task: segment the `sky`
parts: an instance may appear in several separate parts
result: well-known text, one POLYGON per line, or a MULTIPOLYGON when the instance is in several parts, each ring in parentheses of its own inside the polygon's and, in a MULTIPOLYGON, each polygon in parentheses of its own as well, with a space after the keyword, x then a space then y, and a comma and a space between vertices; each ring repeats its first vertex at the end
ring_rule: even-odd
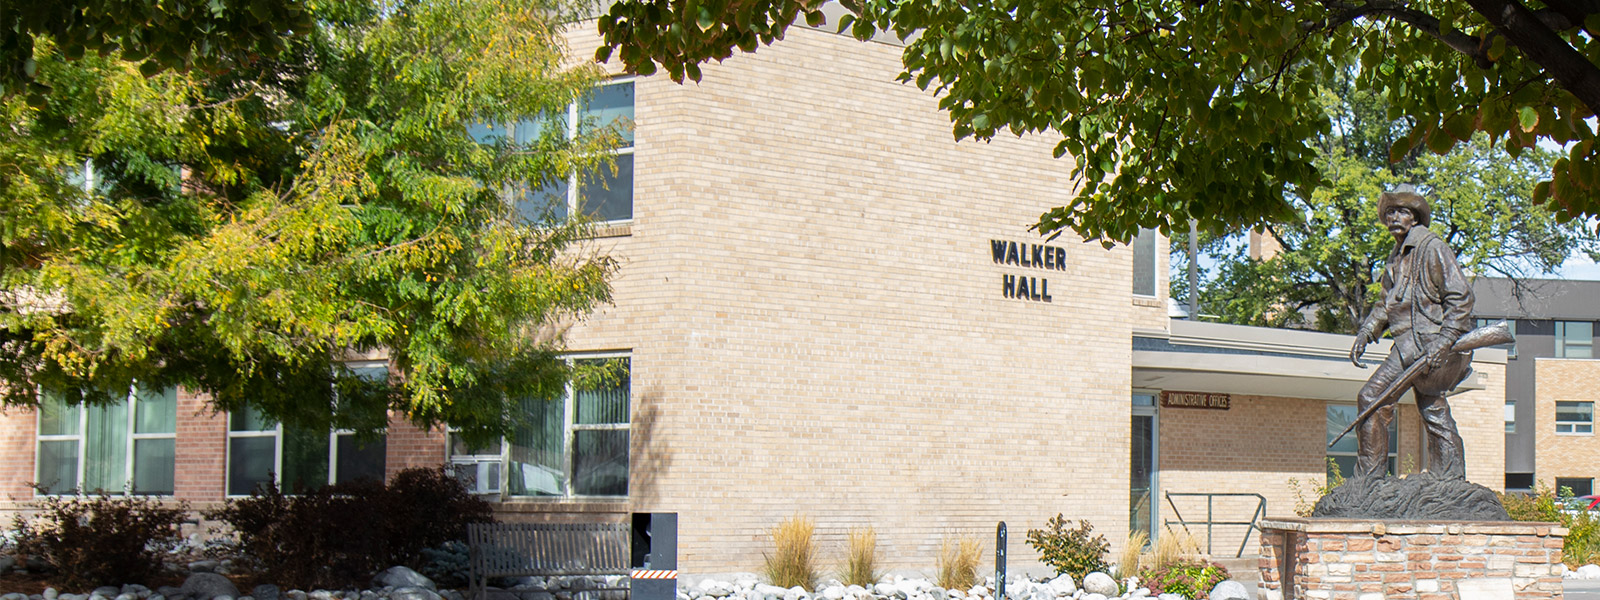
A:
POLYGON ((1550 277, 1562 279, 1600 281, 1600 264, 1596 264, 1586 256, 1581 254, 1570 257, 1558 272, 1550 277))

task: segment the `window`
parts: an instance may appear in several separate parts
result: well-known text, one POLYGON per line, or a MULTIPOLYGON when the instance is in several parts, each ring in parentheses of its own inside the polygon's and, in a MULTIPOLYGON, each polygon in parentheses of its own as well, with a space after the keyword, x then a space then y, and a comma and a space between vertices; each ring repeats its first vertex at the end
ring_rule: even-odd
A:
POLYGON ((1516 433, 1516 421, 1515 414, 1516 402, 1513 400, 1507 400, 1504 404, 1504 429, 1505 433, 1516 433))
MULTIPOLYGON (((1355 472, 1357 451, 1359 447, 1357 432, 1352 431, 1327 450, 1326 456, 1330 461, 1328 467, 1328 475, 1331 480, 1335 467, 1342 477, 1351 477, 1355 472)), ((1326 440, 1329 443, 1355 419, 1358 413, 1356 405, 1348 404, 1327 404, 1326 440)), ((1398 418, 1390 420, 1389 429, 1388 473, 1393 475, 1397 470, 1397 457, 1398 439, 1396 423, 1398 418)))
POLYGON ((1141 229, 1139 233, 1131 242, 1133 267, 1132 291, 1135 295, 1156 297, 1156 267, 1157 257, 1155 249, 1157 233, 1152 229, 1141 229))
MULTIPOLYGON (((249 494, 257 488, 275 482, 286 492, 292 493, 311 490, 326 485, 366 479, 384 480, 386 464, 386 436, 380 435, 373 439, 363 439, 350 430, 324 431, 285 426, 266 417, 251 407, 230 412, 229 420, 227 494, 236 496, 249 494)), ((351 367, 360 376, 373 379, 386 378, 387 368, 379 364, 351 367)))
POLYGON ((1556 433, 1569 434, 1593 434, 1593 413, 1594 403, 1587 401, 1557 401, 1555 419, 1556 433))
POLYGON ((1564 488, 1571 490, 1571 495, 1575 497, 1587 496, 1593 494, 1593 478, 1566 478, 1558 477, 1555 481, 1555 485, 1558 495, 1561 494, 1564 488))
POLYGON ((176 389, 144 390, 135 386, 124 398, 103 406, 70 405, 57 394, 46 392, 41 395, 38 423, 37 481, 47 493, 69 493, 79 490, 87 492, 169 495, 174 491, 176 424, 176 389))
POLYGON ((1583 321, 1556 321, 1555 339, 1555 356, 1559 358, 1593 358, 1593 322, 1583 321))
POLYGON ((1505 487, 1507 491, 1517 490, 1520 491, 1531 491, 1534 485, 1534 477, 1532 473, 1508 473, 1505 474, 1505 487))
MULTIPOLYGON (((627 126, 622 132, 621 147, 614 150, 613 163, 616 171, 603 167, 592 173, 575 173, 536 189, 520 189, 512 196, 520 215, 532 221, 565 221, 570 214, 583 214, 598 222, 626 221, 633 218, 634 143, 632 128, 627 126)), ((567 138, 576 137, 581 131, 608 127, 623 119, 631 121, 634 115, 634 84, 632 80, 617 80, 597 87, 584 99, 567 107, 566 113, 555 119, 543 115, 508 125, 476 125, 469 128, 469 133, 480 142, 488 142, 507 135, 520 144, 534 142, 549 127, 563 128, 567 138)))
POLYGON ((519 403, 526 420, 509 439, 476 448, 453 436, 450 443, 451 461, 459 478, 470 488, 480 493, 504 492, 507 496, 535 497, 627 496, 628 490, 631 405, 630 381, 626 374, 630 363, 627 357, 589 357, 574 360, 578 367, 608 367, 620 377, 589 390, 570 384, 561 398, 524 400, 519 403), (504 483, 489 480, 504 477, 504 483))
MULTIPOLYGON (((1506 350, 1508 358, 1516 358, 1517 354, 1516 337, 1517 321, 1505 318, 1508 322, 1508 329, 1511 334, 1513 339, 1510 343, 1493 346, 1492 347, 1506 350)), ((1480 328, 1491 325, 1502 319, 1484 318, 1476 318, 1476 327, 1480 328)))

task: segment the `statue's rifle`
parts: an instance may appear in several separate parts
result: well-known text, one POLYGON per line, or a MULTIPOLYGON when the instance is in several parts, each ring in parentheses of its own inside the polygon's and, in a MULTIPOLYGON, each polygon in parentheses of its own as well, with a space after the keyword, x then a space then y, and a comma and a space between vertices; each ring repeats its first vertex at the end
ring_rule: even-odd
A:
MULTIPOLYGON (((1327 445, 1330 448, 1380 409, 1393 404, 1407 391, 1417 378, 1427 371, 1428 357, 1418 357, 1384 392, 1379 398, 1364 410, 1337 436, 1327 445)), ((1462 336, 1452 345, 1450 352, 1465 353, 1484 347, 1508 343, 1515 341, 1506 320, 1502 320, 1493 324, 1478 328, 1462 336)))

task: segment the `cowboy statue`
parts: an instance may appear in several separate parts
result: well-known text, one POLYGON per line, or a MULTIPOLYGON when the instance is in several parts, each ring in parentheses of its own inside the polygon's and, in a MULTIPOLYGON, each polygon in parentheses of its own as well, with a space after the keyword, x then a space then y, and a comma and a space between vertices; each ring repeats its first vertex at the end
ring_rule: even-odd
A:
POLYGON ((1392 350, 1358 393, 1358 416, 1351 425, 1358 433, 1357 467, 1348 483, 1318 503, 1315 514, 1396 518, 1438 516, 1435 512, 1456 510, 1459 500, 1483 504, 1481 515, 1493 519, 1505 514, 1491 490, 1466 482, 1463 443, 1445 396, 1470 375, 1472 349, 1511 341, 1505 323, 1473 330, 1473 290, 1449 245, 1429 229, 1431 211, 1426 199, 1407 186, 1379 195, 1378 220, 1396 240, 1381 279, 1383 295, 1357 332, 1348 358, 1359 367, 1367 345, 1379 340, 1386 332, 1393 340, 1392 350), (1413 477, 1409 484, 1387 479, 1390 428, 1399 398, 1412 390, 1423 425, 1423 451, 1427 477, 1413 477), (1456 500, 1442 504, 1422 501, 1416 496, 1450 496, 1456 500), (1415 489, 1399 494, 1379 489, 1387 485, 1405 485, 1415 489), (1389 504, 1382 507, 1365 506, 1370 503, 1389 504))

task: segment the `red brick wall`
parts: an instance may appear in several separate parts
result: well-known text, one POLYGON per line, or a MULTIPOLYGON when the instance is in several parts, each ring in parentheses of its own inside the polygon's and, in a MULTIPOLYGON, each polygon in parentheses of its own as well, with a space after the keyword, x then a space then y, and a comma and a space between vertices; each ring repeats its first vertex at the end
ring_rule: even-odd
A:
POLYGON ((205 397, 181 388, 178 393, 176 455, 174 486, 176 498, 192 501, 220 501, 225 494, 228 414, 213 411, 205 397))
POLYGON ((12 502, 30 500, 34 496, 30 485, 38 478, 34 469, 34 456, 36 451, 35 436, 37 423, 35 409, 24 407, 7 407, 0 410, 0 500, 12 502))
POLYGON ((407 422, 402 415, 391 412, 386 444, 386 477, 391 478, 401 470, 416 467, 435 467, 443 463, 446 458, 445 451, 445 434, 442 429, 422 430, 407 422))

